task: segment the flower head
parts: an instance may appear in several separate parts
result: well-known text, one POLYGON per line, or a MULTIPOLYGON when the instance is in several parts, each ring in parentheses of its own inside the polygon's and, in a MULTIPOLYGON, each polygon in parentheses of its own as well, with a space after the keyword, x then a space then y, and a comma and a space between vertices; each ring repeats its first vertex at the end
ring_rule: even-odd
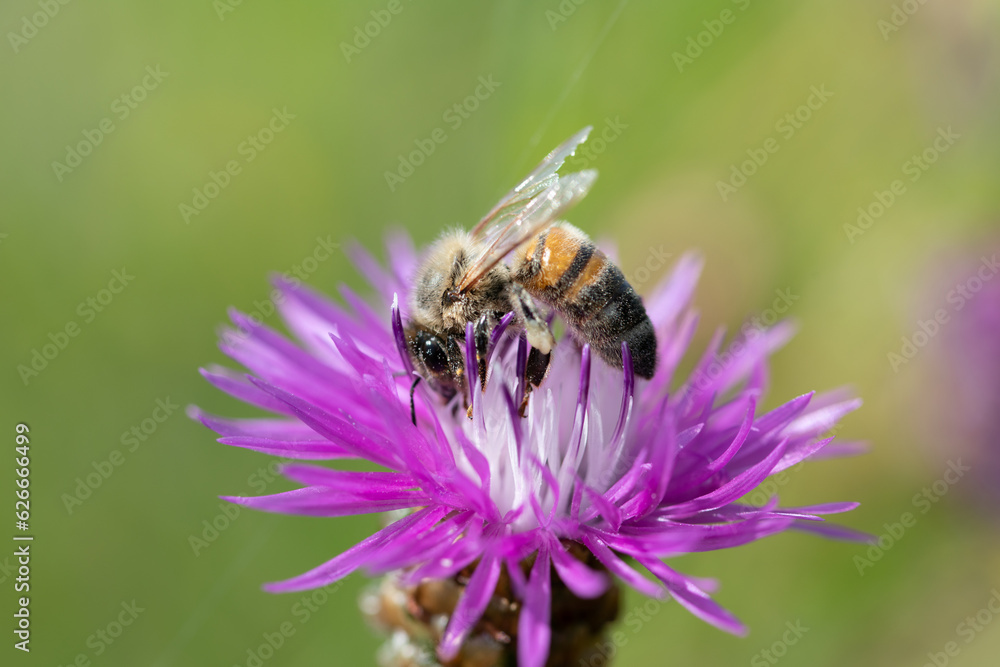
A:
MULTIPOLYGON (((391 524, 332 560, 289 580, 267 586, 267 591, 297 591, 326 585, 362 568, 371 574, 394 573, 403 584, 462 579, 462 592, 439 637, 437 653, 444 662, 455 658, 489 606, 501 579, 510 587, 517 627, 506 635, 522 666, 545 665, 556 629, 551 626, 554 587, 561 587, 582 601, 602 597, 616 578, 650 597, 672 597, 692 613, 727 632, 744 633, 741 623, 708 596, 712 584, 677 572, 662 559, 686 553, 730 548, 790 529, 854 539, 855 533, 825 522, 823 516, 853 509, 857 504, 843 502, 783 509, 773 497, 759 507, 740 501, 768 477, 802 461, 854 453, 856 445, 831 444, 826 432, 859 402, 841 393, 805 394, 766 412, 760 408, 767 378, 766 358, 791 335, 789 325, 747 332, 723 351, 721 330, 686 379, 676 375, 698 321, 688 306, 701 265, 694 257, 684 257, 645 303, 660 348, 657 372, 649 382, 635 376, 626 346, 623 370, 611 368, 567 335, 554 348, 548 377, 531 393, 525 417, 518 416, 528 344, 504 319, 491 333, 485 391, 474 379, 469 388, 470 419, 458 393, 449 403, 421 384, 414 394, 415 423, 411 419, 411 366, 402 330, 408 314, 405 299, 418 259, 407 237, 395 234, 388 243, 388 269, 358 248, 354 258, 377 292, 373 305, 344 288, 345 309, 307 288, 278 279, 281 313, 298 344, 236 312, 231 315, 236 328, 223 333, 222 350, 251 371, 246 377, 216 367, 202 372, 211 383, 238 398, 278 415, 268 419, 232 420, 195 413, 225 443, 297 460, 361 459, 378 465, 378 472, 350 472, 304 463, 285 464, 283 473, 304 488, 262 497, 229 497, 232 502, 267 511, 328 517, 400 510, 391 524)), ((472 325, 467 336, 467 368, 476 366, 472 325)))
MULTIPOLYGON (((1000 478, 1000 335, 1000 268, 999 253, 988 250, 997 246, 996 238, 987 238, 974 252, 963 249, 958 257, 946 256, 925 268, 925 272, 939 275, 925 291, 928 297, 946 308, 936 311, 945 314, 943 318, 920 320, 921 330, 909 339, 928 346, 928 359, 931 376, 925 384, 937 388, 933 393, 914 394, 913 410, 922 417, 918 427, 937 463, 942 459, 968 464, 969 468, 960 487, 960 494, 985 516, 995 521, 999 518, 1000 492, 996 481, 1000 478), (936 345, 930 341, 939 331, 941 345, 936 345), (919 342, 918 336, 927 336, 919 342)), ((914 344, 913 355, 919 349, 914 344)))

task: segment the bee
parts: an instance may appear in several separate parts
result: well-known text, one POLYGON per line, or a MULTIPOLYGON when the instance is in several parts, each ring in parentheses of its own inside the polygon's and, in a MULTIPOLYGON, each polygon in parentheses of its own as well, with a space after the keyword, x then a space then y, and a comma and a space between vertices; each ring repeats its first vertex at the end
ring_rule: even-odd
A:
POLYGON ((507 313, 513 313, 511 324, 524 333, 530 348, 524 368, 526 390, 520 408, 523 416, 530 390, 539 386, 546 375, 554 340, 550 327, 550 314, 559 314, 574 339, 591 346, 595 353, 612 367, 623 368, 623 343, 627 343, 636 375, 652 378, 657 361, 654 329, 641 300, 618 267, 581 230, 558 218, 588 193, 597 176, 596 170, 585 170, 561 176, 556 172, 589 134, 588 126, 552 151, 525 179, 511 189, 471 231, 448 231, 431 246, 416 273, 410 297, 410 318, 404 329, 409 354, 417 376, 411 389, 411 417, 413 391, 421 378, 448 401, 465 388, 466 326, 473 323, 478 368, 471 370, 485 389, 487 349, 491 331, 507 313))

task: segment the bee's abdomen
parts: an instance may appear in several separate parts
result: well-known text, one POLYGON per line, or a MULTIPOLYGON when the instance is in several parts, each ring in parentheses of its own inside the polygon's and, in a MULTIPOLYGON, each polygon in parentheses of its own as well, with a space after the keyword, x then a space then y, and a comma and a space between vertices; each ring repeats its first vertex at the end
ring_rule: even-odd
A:
POLYGON ((553 226, 526 249, 525 261, 518 271, 517 278, 531 294, 555 307, 563 316, 578 338, 590 344, 596 353, 609 364, 618 368, 623 366, 621 344, 627 341, 632 357, 634 371, 643 378, 652 378, 656 364, 656 342, 654 330, 640 298, 619 269, 583 233, 568 225, 553 226))
POLYGON ((628 344, 635 373, 647 379, 653 376, 656 364, 656 342, 654 330, 639 296, 627 281, 621 271, 608 260, 593 283, 580 289, 574 301, 565 305, 569 322, 582 339, 590 343, 595 352, 608 363, 619 368, 623 366, 621 345, 623 341, 628 344))

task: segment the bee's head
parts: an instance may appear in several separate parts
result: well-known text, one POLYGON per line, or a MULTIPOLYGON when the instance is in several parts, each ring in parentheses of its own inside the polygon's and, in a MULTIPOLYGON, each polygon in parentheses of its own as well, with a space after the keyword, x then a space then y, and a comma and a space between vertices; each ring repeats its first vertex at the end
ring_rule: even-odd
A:
POLYGON ((436 331, 449 330, 455 332, 465 330, 467 296, 459 291, 458 284, 465 272, 469 254, 469 239, 464 232, 454 231, 445 234, 428 249, 415 276, 411 302, 419 320, 436 331))
POLYGON ((449 336, 441 335, 422 327, 412 327, 407 333, 407 339, 412 359, 417 370, 432 387, 447 398, 454 395, 462 375, 463 365, 460 346, 449 336))
POLYGON ((433 375, 441 375, 447 373, 450 367, 447 345, 445 339, 426 330, 419 330, 412 343, 415 355, 426 369, 433 375))

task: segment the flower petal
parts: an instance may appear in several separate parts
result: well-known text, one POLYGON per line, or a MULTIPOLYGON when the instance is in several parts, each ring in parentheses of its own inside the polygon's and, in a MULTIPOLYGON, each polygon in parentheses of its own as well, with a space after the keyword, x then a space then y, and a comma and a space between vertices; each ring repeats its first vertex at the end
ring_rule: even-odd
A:
POLYGON ((466 636, 481 617, 494 593, 501 569, 501 562, 496 556, 486 555, 477 566, 469 581, 461 598, 452 615, 438 648, 438 655, 444 660, 451 660, 456 657, 466 636))
POLYGON ((523 606, 519 619, 518 632, 518 664, 524 667, 545 667, 549 653, 552 630, 550 625, 552 592, 550 576, 551 566, 548 550, 543 548, 538 554, 532 570, 528 585, 524 595, 523 606))
POLYGON ((747 633, 747 628, 731 614, 720 606, 688 578, 678 573, 660 561, 655 559, 638 557, 637 560, 666 585, 669 592, 678 602, 696 616, 725 631, 744 637, 747 633))
POLYGON ((403 539, 408 535, 416 535, 436 523, 443 517, 447 510, 439 507, 427 507, 393 523, 331 560, 307 572, 287 580, 265 585, 265 590, 272 592, 292 592, 321 587, 338 580, 365 564, 371 554, 375 553, 384 545, 392 540, 403 539))

